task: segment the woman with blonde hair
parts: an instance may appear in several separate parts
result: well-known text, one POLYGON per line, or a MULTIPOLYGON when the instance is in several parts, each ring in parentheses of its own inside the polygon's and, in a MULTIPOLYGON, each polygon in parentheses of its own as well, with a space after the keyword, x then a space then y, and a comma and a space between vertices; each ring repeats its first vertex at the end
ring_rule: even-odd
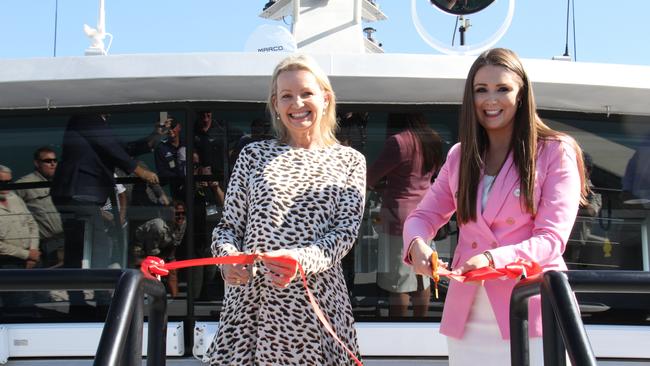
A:
POLYGON ((359 355, 351 307, 340 263, 351 248, 357 236, 364 205, 365 183, 365 158, 353 149, 339 144, 336 139, 335 96, 328 78, 313 60, 305 56, 289 56, 278 64, 274 70, 268 101, 268 105, 277 139, 253 142, 245 146, 239 155, 229 182, 222 220, 214 230, 212 247, 214 256, 234 255, 240 253, 263 253, 262 260, 251 266, 223 265, 221 269, 227 287, 218 333, 203 359, 213 365, 345 365, 354 363, 342 348, 319 322, 308 301, 301 279, 296 277, 296 269, 281 260, 284 255, 297 259, 306 272, 308 285, 339 338, 352 353, 359 355))
MULTIPOLYGON (((539 263, 543 270, 567 270, 562 256, 580 204, 588 192, 580 147, 572 138, 549 127, 538 117, 530 81, 518 57, 510 50, 497 48, 485 52, 479 56, 470 69, 466 82, 459 123, 460 142, 451 149, 438 177, 417 208, 409 216, 404 225, 404 261, 412 265, 417 273, 431 275, 431 248, 426 244, 456 211, 460 234, 450 267, 456 275, 487 266, 499 268, 521 259, 539 263)), ((483 283, 463 283, 451 281, 444 307, 440 331, 447 336, 450 366, 474 365, 478 360, 482 366, 509 364, 509 301, 516 280, 487 280, 483 283)), ((529 320, 531 364, 543 364, 541 315, 540 300, 538 295, 530 300, 529 320)))

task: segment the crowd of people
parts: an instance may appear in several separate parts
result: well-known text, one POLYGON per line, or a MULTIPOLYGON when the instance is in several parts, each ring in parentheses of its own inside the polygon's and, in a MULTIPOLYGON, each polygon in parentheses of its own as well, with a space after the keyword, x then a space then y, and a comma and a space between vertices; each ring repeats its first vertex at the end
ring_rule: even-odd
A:
MULTIPOLYGON (((186 258, 254 253, 261 255, 253 265, 229 265, 192 269, 188 296, 200 297, 206 284, 220 272, 226 287, 219 329, 203 360, 215 365, 229 364, 336 365, 352 364, 352 360, 323 329, 312 314, 293 260, 303 266, 308 284, 341 341, 352 354, 360 358, 349 293, 350 278, 345 261, 358 238, 367 188, 381 192, 380 234, 384 265, 377 272, 377 285, 389 294, 390 316, 406 316, 411 305, 415 316, 426 316, 431 296, 433 238, 455 213, 460 231, 452 262, 438 264, 458 275, 485 267, 500 268, 518 259, 538 262, 543 270, 568 268, 562 257, 580 206, 591 213, 601 207, 590 190, 588 158, 571 137, 550 128, 538 117, 530 81, 514 51, 494 48, 480 55, 469 70, 459 117, 459 142, 443 157, 443 142, 422 113, 389 113, 384 148, 367 170, 363 153, 368 114, 350 113, 337 116, 336 97, 329 79, 312 58, 300 55, 286 57, 274 70, 267 103, 270 120, 254 119, 248 136, 213 118, 210 111, 198 112, 191 149, 184 145, 182 122, 170 116, 149 136, 129 143, 120 142, 110 127, 108 114, 71 116, 63 137, 60 161, 53 149, 44 146, 33 153, 34 171, 16 181, 34 185, 23 189, 0 191, 0 268, 82 268, 88 260, 91 268, 109 268, 119 261, 121 247, 128 248, 129 265, 135 266, 148 254, 170 261, 186 258), (128 221, 130 228, 125 246, 110 230, 123 228, 128 221), (140 178, 129 190, 115 182, 122 175, 140 178), (155 172, 137 157, 153 152, 155 172), (207 224, 211 206, 220 208, 218 222, 207 224), (186 221, 188 196, 193 200, 193 222, 186 221), (193 174, 195 185, 187 192, 186 175, 193 174), (186 247, 187 232, 193 232, 193 246, 186 247), (93 255, 86 257, 90 235, 93 255)), ((514 279, 470 284, 450 281, 440 331, 448 338, 450 365, 500 364, 509 359, 508 307, 514 279)), ((539 298, 532 298, 530 316, 532 364, 541 364, 541 327, 539 298)), ((2 293, 3 307, 29 302, 28 293, 2 293)), ((175 272, 166 280, 170 296, 178 296, 178 276, 175 272)), ((12 169, 0 164, 0 182, 12 182, 12 169)), ((70 303, 85 302, 84 293, 68 292, 70 303)))
MULTIPOLYGON (((253 121, 253 134, 245 135, 235 128, 227 132, 232 144, 225 147, 220 143, 225 127, 212 121, 211 111, 198 113, 194 153, 188 165, 184 143, 181 137, 182 124, 172 116, 154 124, 154 130, 150 135, 131 142, 122 142, 111 127, 109 114, 74 115, 68 121, 61 144, 60 158, 52 145, 40 147, 33 152, 34 171, 14 181, 22 187, 12 190, 3 190, 0 196, 0 268, 119 268, 126 266, 137 267, 144 256, 155 255, 172 262, 178 256, 185 258, 209 255, 211 228, 206 225, 206 215, 219 213, 224 201, 225 167, 248 142, 269 138, 262 119, 253 121), (188 253, 186 248, 185 179, 188 168, 195 175, 196 186, 192 191, 194 195, 194 253, 188 253), (135 184, 117 183, 118 178, 139 177, 135 184), (146 153, 153 156, 154 170, 141 159, 146 153), (216 157, 217 153, 227 154, 226 158, 216 157)), ((50 291, 49 297, 40 297, 39 301, 69 301, 73 304, 85 304, 88 295, 81 292, 50 291)), ((18 309, 33 302, 28 293, 2 293, 0 299, 4 308, 12 307, 18 309)), ((189 295, 198 298, 207 294, 206 284, 217 275, 214 270, 204 276, 193 275, 194 281, 189 295)), ((3 165, 0 170, 3 182, 12 183, 14 177, 11 169, 3 165)), ((170 296, 178 296, 178 280, 168 280, 170 296)))

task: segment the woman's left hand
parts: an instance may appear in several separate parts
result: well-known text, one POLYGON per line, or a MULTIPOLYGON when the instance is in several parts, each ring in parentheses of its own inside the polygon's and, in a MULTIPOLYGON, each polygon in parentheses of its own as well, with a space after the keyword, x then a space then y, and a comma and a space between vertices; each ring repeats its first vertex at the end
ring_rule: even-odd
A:
POLYGON ((296 255, 291 251, 282 249, 263 254, 261 258, 265 266, 268 270, 265 275, 269 281, 277 287, 286 288, 293 280, 297 274, 297 264, 288 263, 281 258, 291 257, 297 261, 296 255))
POLYGON ((487 267, 491 264, 485 254, 481 253, 470 258, 463 264, 459 267, 453 270, 451 274, 457 275, 461 275, 472 270, 478 269, 480 268, 487 267))

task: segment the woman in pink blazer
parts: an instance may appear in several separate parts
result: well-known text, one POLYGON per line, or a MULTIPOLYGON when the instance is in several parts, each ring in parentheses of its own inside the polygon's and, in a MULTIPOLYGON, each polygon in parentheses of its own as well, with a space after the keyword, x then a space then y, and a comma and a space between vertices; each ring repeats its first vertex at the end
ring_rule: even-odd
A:
MULTIPOLYGON (((459 123, 460 143, 452 147, 437 179, 418 206, 408 217, 404 225, 404 259, 418 273, 430 275, 431 248, 426 244, 456 211, 460 235, 450 268, 457 274, 488 266, 499 268, 520 258, 539 263, 544 270, 563 270, 567 268, 562 257, 580 203, 587 194, 581 150, 572 138, 551 129, 538 118, 530 82, 516 53, 506 49, 492 49, 479 56, 470 69, 466 82, 459 123)), ((481 366, 509 364, 509 301, 516 280, 492 280, 481 283, 463 283, 451 281, 444 307, 440 331, 448 337, 449 358, 451 366, 475 364, 480 360, 481 366)), ((531 299, 529 307, 529 325, 531 340, 531 364, 543 363, 541 340, 541 309, 538 297, 531 299)))

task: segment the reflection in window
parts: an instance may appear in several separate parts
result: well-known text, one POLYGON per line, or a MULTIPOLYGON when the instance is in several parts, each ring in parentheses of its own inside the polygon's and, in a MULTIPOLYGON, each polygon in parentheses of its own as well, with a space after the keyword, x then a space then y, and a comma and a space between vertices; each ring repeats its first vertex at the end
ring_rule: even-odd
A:
MULTIPOLYGON (((236 109, 213 106, 196 110, 191 119, 185 110, 153 110, 142 112, 112 112, 108 118, 109 128, 90 138, 117 141, 133 164, 102 173, 110 179, 94 188, 102 190, 106 196, 82 207, 59 211, 50 186, 55 173, 73 161, 62 151, 70 115, 0 116, 0 130, 5 142, 0 148, 0 164, 12 169, 11 179, 0 176, 0 203, 19 198, 35 223, 32 236, 8 232, 7 228, 30 226, 0 224, 0 243, 18 237, 37 240, 38 267, 57 269, 74 260, 77 266, 119 268, 136 267, 145 255, 157 255, 168 261, 210 256, 211 233, 220 218, 229 175, 243 146, 251 142, 270 138, 269 122, 261 105, 247 106, 236 109), (132 173, 137 165, 141 170, 156 172, 161 178, 160 184, 147 183, 132 173), (66 225, 77 235, 75 246, 64 242, 66 225), (188 171, 194 179, 189 202, 185 198, 188 171)), ((593 192, 587 204, 581 208, 564 255, 571 269, 650 270, 648 250, 649 220, 648 140, 650 125, 647 117, 610 117, 545 111, 542 116, 552 128, 569 133, 580 143, 591 165, 590 176, 593 192)), ((405 162, 393 170, 390 161, 405 153, 408 142, 420 141, 421 134, 401 131, 392 128, 396 112, 393 107, 375 106, 368 110, 358 107, 339 111, 339 140, 363 153, 367 157, 369 180, 373 189, 367 192, 366 207, 357 243, 342 263, 356 319, 404 320, 403 316, 424 315, 420 320, 439 321, 447 286, 441 282, 439 300, 428 293, 415 307, 411 295, 405 310, 397 310, 396 293, 413 294, 430 286, 428 279, 414 279, 404 293, 395 290, 407 282, 399 283, 399 268, 393 271, 401 241, 399 229, 402 203, 396 199, 399 190, 408 186, 399 169, 408 170, 405 162), (421 312, 416 306, 429 301, 421 312)), ((43 291, 28 299, 3 299, 1 321, 8 321, 39 316, 51 319, 72 315, 72 319, 100 319, 111 297, 99 291, 43 291), (19 304, 9 314, 6 305, 14 301, 19 304)), ((182 270, 166 280, 170 297, 169 315, 173 319, 185 316, 188 310, 200 318, 216 320, 222 304, 223 282, 217 268, 213 266, 194 270, 182 270), (186 308, 191 297, 195 307, 186 308)), ((593 322, 647 322, 648 299, 601 294, 578 294, 585 318, 593 322)), ((436 106, 428 108, 419 107, 427 126, 438 132, 444 142, 440 156, 457 140, 457 108, 436 106)), ((442 259, 451 262, 456 242, 454 221, 434 242, 442 259)), ((25 248, 18 257, 3 251, 0 262, 1 268, 27 268, 30 245, 28 240, 19 244, 25 248)), ((105 162, 108 152, 101 151, 93 165, 82 173, 82 179, 90 179, 100 165, 109 166, 116 161, 105 162)), ((29 216, 0 207, 0 220, 15 220, 29 216)), ((72 180, 75 174, 65 173, 72 180)), ((71 189, 72 183, 61 188, 71 189)))

